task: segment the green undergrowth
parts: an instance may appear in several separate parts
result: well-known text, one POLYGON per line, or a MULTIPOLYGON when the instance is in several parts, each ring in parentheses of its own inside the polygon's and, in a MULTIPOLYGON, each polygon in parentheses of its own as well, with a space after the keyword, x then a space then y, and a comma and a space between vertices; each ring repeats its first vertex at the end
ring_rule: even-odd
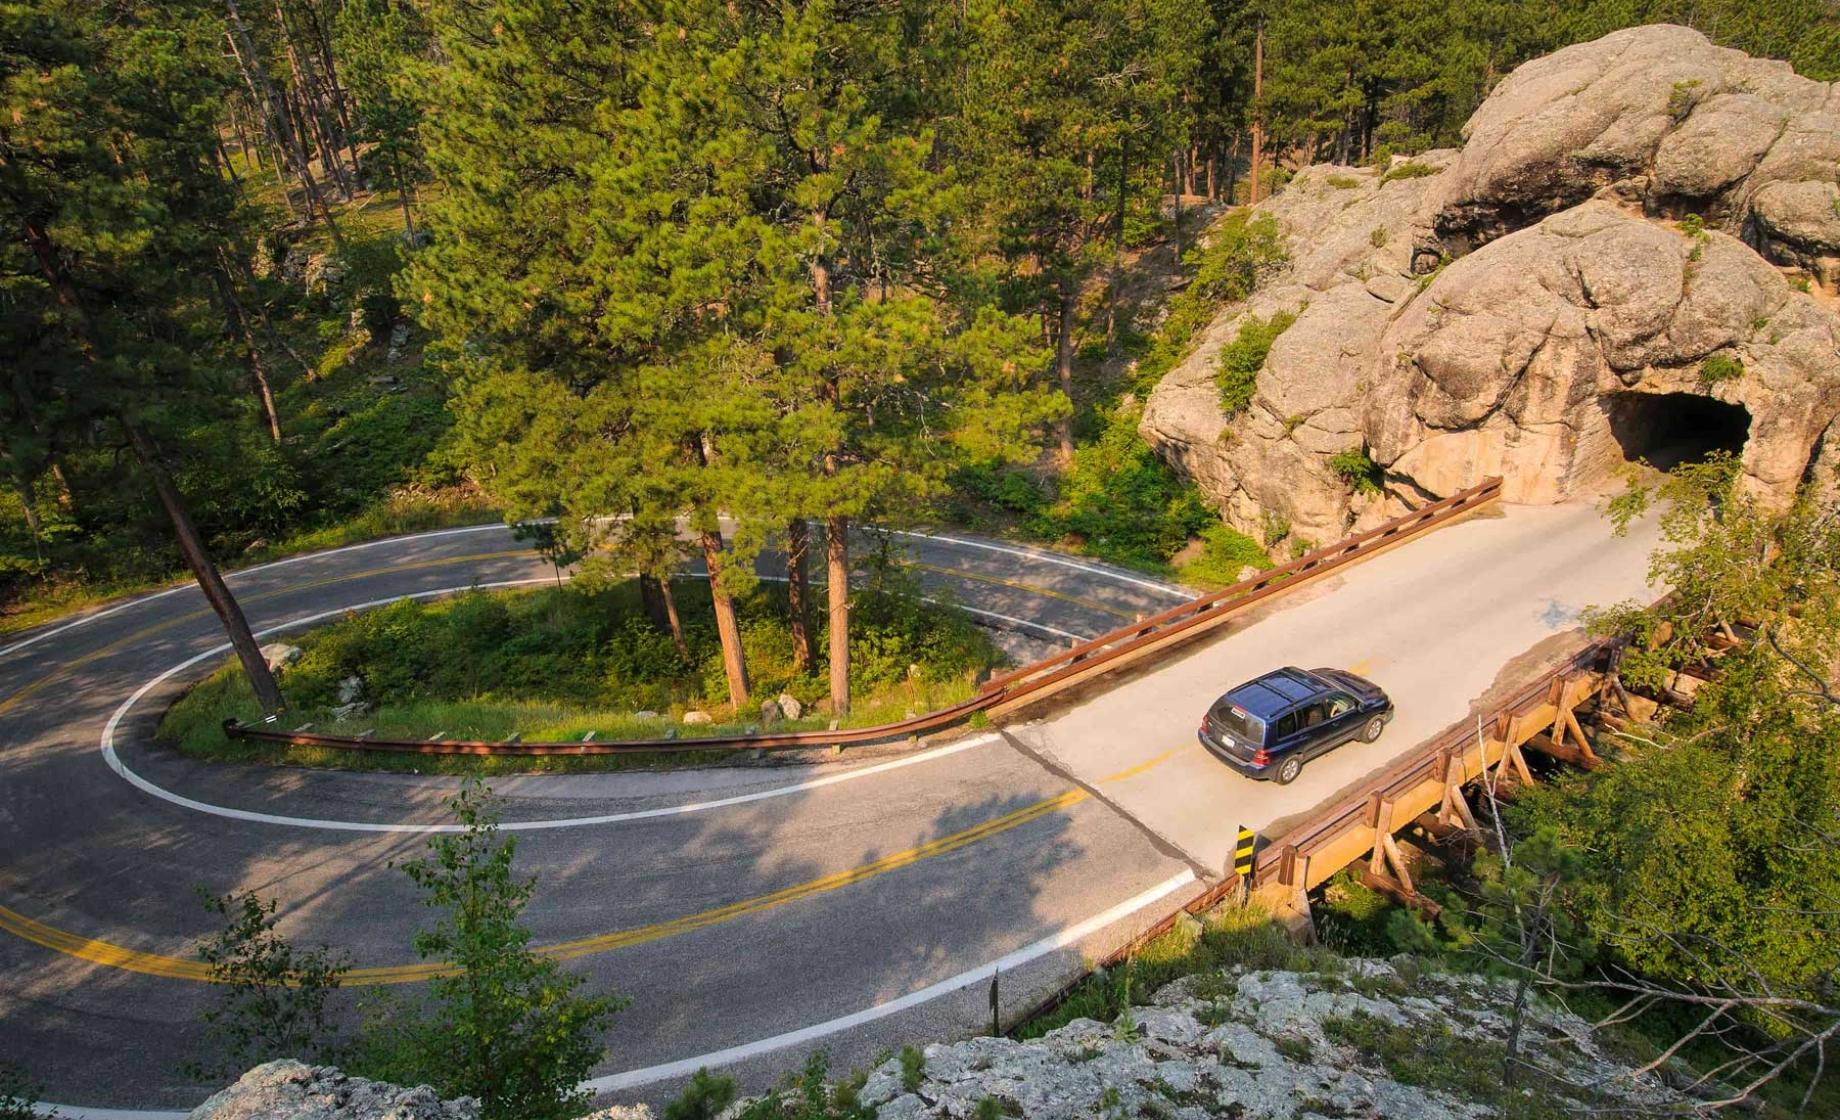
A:
MULTIPOLYGON (((789 692, 807 707, 800 720, 778 722, 777 730, 816 730, 830 725, 824 662, 805 673, 794 672, 783 588, 762 585, 738 599, 755 705, 732 712, 706 583, 684 580, 673 583, 690 655, 687 659, 644 615, 635 583, 593 590, 570 587, 515 592, 469 592, 437 603, 405 600, 288 638, 303 653, 279 678, 290 707, 281 726, 337 734, 373 733, 375 737, 550 741, 691 738, 760 728, 758 703, 789 692), (341 721, 332 717, 342 681, 355 675, 372 710, 341 721), (709 711, 717 722, 683 726, 680 715, 690 709, 709 711)), ((953 703, 971 695, 977 675, 1000 661, 987 636, 962 615, 902 593, 869 590, 854 604, 852 678, 855 702, 842 727, 867 726, 953 703)), ((232 660, 170 706, 158 734, 192 755, 223 761, 270 761, 309 766, 478 773, 536 770, 614 769, 709 761, 725 751, 528 759, 395 754, 256 744, 225 738, 223 720, 259 721, 260 713, 241 670, 232 660)))
POLYGON ((1053 472, 985 463, 960 470, 951 478, 955 495, 945 512, 951 519, 980 531, 1003 532, 1203 588, 1230 584, 1242 566, 1268 567, 1270 562, 1256 542, 1223 525, 1195 486, 1157 456, 1138 430, 1145 398, 1158 381, 1193 350, 1199 335, 1223 307, 1245 299, 1287 259, 1276 221, 1239 211, 1221 219, 1183 261, 1189 282, 1173 297, 1155 334, 1145 338, 1123 329, 1123 350, 1135 359, 1125 383, 1112 386, 1114 396, 1094 402, 1079 426, 1081 437, 1070 466, 1053 472), (1194 559, 1176 559, 1198 537, 1202 546, 1194 559))
POLYGON ((1023 1040, 1036 1038, 1080 1018, 1112 1023, 1132 1007, 1146 1004, 1158 989, 1179 978, 1200 973, 1220 974, 1223 986, 1231 983, 1223 970, 1236 966, 1249 970, 1335 971, 1339 958, 1327 950, 1300 945, 1266 912, 1255 907, 1226 907, 1195 923, 1182 923, 1143 947, 1133 958, 1113 968, 1096 970, 1077 983, 1055 1007, 1012 1028, 1009 1036, 1023 1040))

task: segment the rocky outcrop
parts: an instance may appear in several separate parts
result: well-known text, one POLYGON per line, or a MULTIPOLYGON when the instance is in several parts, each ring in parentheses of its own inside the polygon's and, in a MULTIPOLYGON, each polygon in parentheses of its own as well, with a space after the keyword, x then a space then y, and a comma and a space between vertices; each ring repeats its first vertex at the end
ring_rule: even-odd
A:
MULTIPOLYGON (((870 1074, 859 1095, 884 1120, 963 1119, 984 1113, 1042 1120, 1103 1116, 1161 1116, 1191 1120, 1227 1116, 1258 1120, 1344 1116, 1385 1117, 1389 1120, 1472 1120, 1497 1115, 1509 1092, 1498 1083, 1508 1024, 1506 985, 1468 976, 1422 975, 1403 957, 1400 965, 1370 960, 1343 961, 1347 973, 1239 972, 1189 976, 1162 989, 1152 1003, 1111 1025, 1081 1018, 1030 1043, 990 1037, 927 1047, 919 1083, 904 1083, 900 1059, 891 1060, 870 1074)), ((1528 1057, 1575 1089, 1543 1084, 1544 1098, 1516 1101, 1520 1115, 1565 1115, 1585 1099, 1598 1108, 1656 1115, 1686 1102, 1654 1077, 1634 1075, 1594 1045, 1586 1022, 1566 1013, 1535 1007, 1527 1037, 1541 1040, 1528 1057)))
MULTIPOLYGON (((1290 267, 1243 303, 1225 309, 1202 334, 1193 352, 1157 384, 1139 427, 1163 457, 1195 480, 1230 522, 1246 531, 1271 537, 1269 521, 1287 523, 1298 540, 1333 540, 1359 518, 1382 519, 1386 503, 1376 499, 1357 500, 1327 461, 1335 452, 1360 447, 1376 368, 1374 342, 1400 307, 1416 296, 1421 282, 1411 274, 1412 224, 1435 177, 1402 177, 1388 181, 1375 169, 1317 166, 1299 173, 1285 191, 1258 209, 1277 223, 1290 251, 1290 267), (1236 417, 1223 416, 1215 373, 1222 352, 1248 320, 1284 313, 1298 316, 1270 350, 1252 405, 1236 417)), ((1413 161, 1433 169, 1448 166, 1456 153, 1434 151, 1413 161)))
POLYGON ((1473 116, 1462 151, 1428 153, 1392 170, 1311 167, 1258 210, 1280 226, 1292 263, 1248 302, 1224 308, 1193 351, 1151 393, 1140 429, 1164 458, 1194 478, 1231 524, 1271 540, 1288 527, 1297 543, 1325 541, 1499 473, 1511 501, 1546 502, 1592 495, 1636 457, 1662 464, 1721 446, 1739 454, 1751 490, 1783 502, 1808 478, 1831 485, 1835 417, 1840 414, 1840 325, 1831 295, 1840 229, 1840 92, 1676 27, 1648 27, 1569 48, 1515 70, 1473 116), (1220 353, 1248 320, 1282 311, 1297 317, 1272 346, 1249 407, 1223 416, 1214 377, 1220 353), (1385 493, 1360 495, 1330 460, 1361 451, 1384 471, 1385 493))
POLYGON ((1490 96, 1468 123, 1463 154, 1434 195, 1431 231, 1447 250, 1485 242, 1605 191, 1667 218, 1693 213, 1750 241, 1778 263, 1808 267, 1832 287, 1840 236, 1840 90, 1799 76, 1786 64, 1715 46, 1696 31, 1673 25, 1619 31, 1594 42, 1572 46, 1518 68, 1490 96))
POLYGON ((1840 321, 1741 242, 1720 232, 1688 234, 1595 201, 1557 213, 1531 228, 1504 237, 1446 267, 1382 332, 1377 349, 1382 361, 1363 432, 1374 459, 1422 494, 1445 494, 1493 473, 1504 476, 1511 501, 1550 502, 1581 494, 1619 469, 1632 449, 1664 460, 1674 444, 1696 447, 1707 433, 1667 427, 1704 398, 1744 410, 1690 415, 1692 426, 1734 423, 1747 476, 1761 493, 1791 495, 1810 468, 1812 451, 1840 405, 1840 321))
POLYGON ((443 1100, 428 1086, 408 1088, 351 1077, 333 1067, 311 1066, 292 1060, 277 1060, 253 1068, 232 1085, 213 1095, 190 1113, 188 1120, 479 1120, 479 1103, 471 1098, 443 1100))

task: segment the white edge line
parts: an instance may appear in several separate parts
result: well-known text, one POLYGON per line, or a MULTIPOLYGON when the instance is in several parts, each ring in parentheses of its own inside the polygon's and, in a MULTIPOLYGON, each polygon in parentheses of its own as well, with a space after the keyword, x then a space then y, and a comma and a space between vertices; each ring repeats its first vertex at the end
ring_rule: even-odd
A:
MULTIPOLYGON (((225 573, 226 581, 293 564, 391 544, 494 530, 511 530, 503 522, 483 524, 394 536, 288 557, 225 573)), ((111 607, 81 616, 50 629, 0 648, 0 659, 48 639, 138 605, 192 589, 192 583, 181 583, 166 589, 132 597, 111 607)), ((1082 564, 1047 553, 1022 550, 991 544, 932 534, 892 531, 904 536, 943 541, 968 547, 989 549, 1066 565, 1121 581, 1152 588, 1169 594, 1189 597, 1187 593, 1103 568, 1082 564)), ((970 608, 961 609, 1022 625, 1035 626, 1064 636, 1077 637, 1052 628, 970 608)))
POLYGON ((591 1079, 581 1086, 598 1093, 632 1088, 692 1074, 700 1068, 726 1066, 862 1026, 983 981, 998 972, 1009 971, 1072 944, 1164 898, 1195 880, 1194 872, 1185 870, 1160 884, 1086 920, 1009 953, 995 961, 978 966, 908 994, 849 1014, 763 1039, 685 1059, 591 1079))
POLYGON ((889 534, 948 543, 965 547, 976 548, 1056 564, 1138 586, 1182 599, 1195 598, 1194 592, 1156 581, 1136 577, 1115 569, 1081 562, 1048 551, 1022 548, 940 534, 894 530, 886 530, 889 534))
MULTIPOLYGON (((229 643, 222 643, 180 662, 145 683, 117 708, 103 729, 99 747, 108 766, 120 777, 143 792, 176 805, 210 815, 247 822, 336 831, 415 833, 458 832, 463 828, 455 824, 403 824, 343 821, 285 816, 216 805, 191 799, 158 785, 129 768, 115 750, 115 733, 121 722, 144 695, 169 678, 202 661, 229 651, 229 643)), ((602 825, 686 814, 776 798, 874 775, 941 758, 996 741, 995 734, 985 734, 908 756, 794 784, 718 799, 614 814, 546 820, 501 822, 504 831, 530 831, 602 825)), ((304 616, 257 631, 258 638, 304 626, 353 610, 364 610, 407 599, 433 598, 477 588, 493 588, 551 582, 551 576, 454 587, 371 601, 304 616)))
MULTIPOLYGON (((1075 925, 1024 946, 1000 958, 889 1001, 799 1029, 693 1057, 583 1081, 581 1088, 597 1093, 615 1092, 693 1074, 698 1069, 730 1065, 859 1027, 966 988, 1002 971, 1009 971, 1078 942, 1096 932, 1163 899, 1195 880, 1194 872, 1186 870, 1149 889, 1075 925)), ((75 1120, 180 1120, 190 1114, 186 1111, 91 1108, 46 1103, 39 1106, 75 1120)))
MULTIPOLYGON (((503 522, 486 524, 387 537, 326 550, 306 553, 224 573, 226 581, 279 567, 382 545, 497 529, 507 529, 503 522)), ((135 596, 106 609, 85 615, 25 639, 0 648, 0 658, 70 630, 113 615, 131 607, 195 588, 195 584, 186 582, 159 591, 135 596)))

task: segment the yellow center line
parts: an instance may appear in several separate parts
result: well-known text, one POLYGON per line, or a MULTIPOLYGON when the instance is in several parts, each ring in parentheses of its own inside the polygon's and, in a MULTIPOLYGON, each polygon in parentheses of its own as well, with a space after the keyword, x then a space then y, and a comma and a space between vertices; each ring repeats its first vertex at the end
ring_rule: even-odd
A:
MULTIPOLYGON (((966 829, 853 867, 756 897, 658 923, 539 947, 537 953, 559 960, 569 960, 654 941, 718 925, 852 885, 964 847, 1087 800, 1090 794, 1074 789, 1012 811, 966 829)), ((203 961, 137 950, 63 931, 0 905, 0 930, 53 951, 106 967, 170 979, 200 982, 216 982, 203 961)), ((374 986, 418 982, 453 971, 451 963, 435 961, 350 969, 342 979, 346 986, 374 986)))
MULTIPOLYGON (((636 928, 558 942, 537 948, 536 952, 556 960, 571 960, 700 930, 851 886, 965 847, 1090 799, 1089 792, 1076 788, 1001 815, 974 826, 847 869, 727 905, 636 928)), ((141 951, 63 931, 0 905, 0 930, 59 953, 113 969, 184 981, 216 983, 208 965, 198 960, 141 951)), ((454 971, 449 962, 432 961, 350 969, 341 982, 347 986, 373 986, 415 983, 454 971)), ((1145 772, 1181 752, 1174 747, 1141 764, 1108 776, 1102 782, 1118 782, 1145 772)))
POLYGON ((973 572, 914 561, 910 561, 907 566, 937 574, 1008 587, 1013 589, 1057 599, 1088 609, 1134 621, 1138 616, 1134 613, 1106 605, 1090 599, 997 576, 973 572))

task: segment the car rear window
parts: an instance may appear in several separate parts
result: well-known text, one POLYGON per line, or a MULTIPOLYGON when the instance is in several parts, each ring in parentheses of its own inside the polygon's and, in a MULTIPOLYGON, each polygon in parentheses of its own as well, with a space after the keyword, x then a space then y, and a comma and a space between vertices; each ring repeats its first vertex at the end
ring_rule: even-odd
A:
POLYGON ((1264 740, 1264 725, 1259 719, 1238 706, 1227 703, 1220 703, 1212 710, 1211 715, 1221 727, 1237 737, 1253 744, 1261 744, 1264 740))

